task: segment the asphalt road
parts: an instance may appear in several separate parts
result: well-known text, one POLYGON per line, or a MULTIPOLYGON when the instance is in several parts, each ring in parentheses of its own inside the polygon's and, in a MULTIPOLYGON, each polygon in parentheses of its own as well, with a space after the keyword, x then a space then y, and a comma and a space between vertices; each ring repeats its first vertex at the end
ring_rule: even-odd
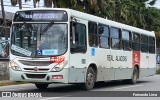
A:
MULTIPOLYGON (((89 99, 96 100, 100 98, 102 99, 100 100, 106 100, 107 97, 110 100, 116 99, 121 100, 120 98, 122 98, 124 100, 128 100, 128 98, 130 98, 129 100, 134 100, 140 97, 140 100, 152 100, 159 100, 160 98, 160 75, 155 75, 153 76, 147 77, 140 79, 139 79, 138 83, 133 85, 124 83, 121 81, 112 81, 101 83, 96 84, 95 88, 93 90, 89 91, 84 91, 79 85, 75 85, 57 84, 50 84, 47 90, 42 91, 37 89, 34 84, 24 84, 18 85, 2 86, 0 87, 0 91, 4 92, 5 91, 9 92, 10 91, 14 92, 18 94, 19 93, 25 94, 26 93, 39 93, 38 96, 42 95, 43 98, 30 98, 30 100, 37 100, 35 99, 44 100, 72 100, 76 99, 77 100, 81 100, 82 98, 87 100, 89 99), (80 97, 79 99, 76 97, 80 97)), ((17 98, 21 100, 22 98, 21 98, 17 98)), ((1 98, 4 99, 8 99, 6 98, 1 98)), ((23 98, 24 99, 29 99, 27 98, 23 98)), ((11 98, 13 99, 15 100, 15 98, 11 98)), ((16 96, 18 95, 13 95, 16 96)))

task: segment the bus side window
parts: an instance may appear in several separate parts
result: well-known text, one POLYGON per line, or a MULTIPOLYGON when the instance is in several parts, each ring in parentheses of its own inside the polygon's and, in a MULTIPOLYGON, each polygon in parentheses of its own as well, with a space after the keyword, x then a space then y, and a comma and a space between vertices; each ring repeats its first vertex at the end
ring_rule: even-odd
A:
POLYGON ((99 47, 102 48, 109 48, 109 27, 105 25, 99 24, 98 27, 99 41, 99 47))
POLYGON ((144 52, 148 53, 148 36, 144 35, 141 35, 141 51, 144 52))
POLYGON ((154 54, 155 52, 155 38, 153 37, 149 37, 149 53, 154 54))
POLYGON ((130 32, 126 30, 122 30, 122 44, 123 50, 129 50, 130 52, 131 48, 131 32, 130 32))
POLYGON ((132 47, 133 51, 140 51, 140 34, 136 33, 133 32, 132 39, 132 47))
POLYGON ((85 53, 87 48, 86 41, 86 26, 83 24, 75 22, 71 22, 71 32, 70 37, 71 41, 70 39, 71 49, 71 53, 80 52, 85 53))
POLYGON ((97 23, 93 22, 88 22, 88 26, 89 40, 89 46, 93 47, 97 47, 98 45, 98 40, 97 27, 97 23))
POLYGON ((120 30, 120 29, 112 27, 111 26, 110 31, 111 43, 111 47, 114 49, 121 49, 121 34, 119 33, 121 33, 120 30))

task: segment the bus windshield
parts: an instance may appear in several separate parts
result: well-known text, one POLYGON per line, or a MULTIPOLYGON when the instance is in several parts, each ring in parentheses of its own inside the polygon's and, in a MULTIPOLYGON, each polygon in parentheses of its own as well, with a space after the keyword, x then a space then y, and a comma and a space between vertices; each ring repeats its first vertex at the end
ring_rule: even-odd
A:
POLYGON ((65 53, 67 49, 67 24, 59 23, 49 23, 45 24, 39 23, 32 23, 34 24, 28 23, 20 23, 16 24, 13 24, 12 30, 11 43, 11 53, 18 56, 33 57, 45 57, 50 56, 61 55, 65 53))

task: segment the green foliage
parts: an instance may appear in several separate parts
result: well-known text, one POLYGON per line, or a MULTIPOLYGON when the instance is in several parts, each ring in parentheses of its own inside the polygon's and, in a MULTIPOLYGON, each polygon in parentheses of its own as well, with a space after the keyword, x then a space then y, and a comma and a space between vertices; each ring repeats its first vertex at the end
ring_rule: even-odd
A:
POLYGON ((18 0, 11 0, 11 4, 12 6, 16 6, 18 2, 16 1, 18 0))
POLYGON ((160 69, 157 69, 156 74, 160 74, 160 69))
MULTIPOLYGON (((52 2, 54 5, 54 7, 67 8, 69 8, 92 14, 97 16, 105 18, 107 17, 108 19, 116 21, 122 23, 137 27, 145 29, 151 31, 155 31, 156 35, 159 40, 160 34, 160 9, 158 9, 154 7, 149 7, 150 5, 154 5, 157 0, 44 0, 44 5, 47 7, 52 7, 52 2)), ((13 6, 17 4, 17 0, 11 0, 13 6)), ((36 3, 40 1, 41 0, 35 0, 36 2, 36 3)))

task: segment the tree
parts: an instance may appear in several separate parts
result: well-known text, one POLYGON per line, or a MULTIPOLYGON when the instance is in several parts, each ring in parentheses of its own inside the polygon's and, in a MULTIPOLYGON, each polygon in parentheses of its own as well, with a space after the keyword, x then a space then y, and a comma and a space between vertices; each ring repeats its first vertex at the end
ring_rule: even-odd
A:
POLYGON ((16 6, 18 2, 16 1, 18 0, 11 0, 11 4, 12 6, 16 6))
POLYGON ((52 7, 53 4, 55 8, 56 7, 57 8, 58 3, 57 5, 58 1, 58 0, 44 0, 44 6, 47 7, 52 7))
MULTIPOLYGON (((19 4, 19 9, 22 9, 22 0, 11 0, 11 5, 13 6, 17 6, 15 5, 19 4)), ((25 2, 29 1, 31 0, 25 0, 25 2)))

